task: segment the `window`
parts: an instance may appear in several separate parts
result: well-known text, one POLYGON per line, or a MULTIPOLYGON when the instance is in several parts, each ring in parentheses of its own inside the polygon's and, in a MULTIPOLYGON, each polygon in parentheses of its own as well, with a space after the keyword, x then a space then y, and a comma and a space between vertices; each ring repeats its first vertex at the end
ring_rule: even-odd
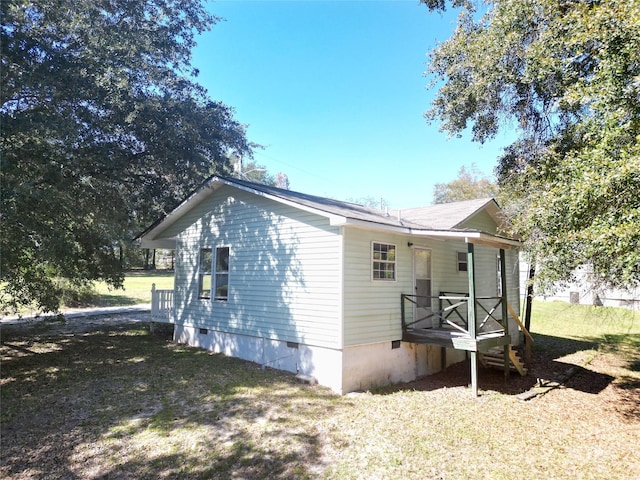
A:
POLYGON ((467 252, 457 252, 457 268, 458 272, 467 272, 468 270, 468 261, 467 252))
POLYGON ((198 298, 203 299, 207 299, 211 298, 212 265, 212 248, 202 248, 200 249, 198 279, 198 298))
POLYGON ((218 247, 216 250, 214 295, 214 300, 220 300, 227 301, 228 299, 229 262, 229 247, 218 247))
POLYGON ((396 245, 379 243, 374 242, 372 245, 372 276, 373 280, 391 281, 395 281, 396 263, 396 245))

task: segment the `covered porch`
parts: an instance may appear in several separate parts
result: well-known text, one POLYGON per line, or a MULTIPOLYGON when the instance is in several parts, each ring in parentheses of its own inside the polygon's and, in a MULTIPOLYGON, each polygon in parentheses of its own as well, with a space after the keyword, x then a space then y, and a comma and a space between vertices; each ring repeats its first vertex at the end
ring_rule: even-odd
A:
MULTIPOLYGON (((499 283, 500 287, 499 296, 476 296, 476 266, 475 249, 476 239, 467 237, 468 292, 450 292, 442 291, 436 296, 425 296, 401 293, 402 340, 406 342, 438 346, 442 347, 442 367, 446 367, 446 349, 467 351, 470 358, 472 395, 478 396, 478 354, 485 353, 492 349, 503 348, 505 378, 509 376, 511 349, 511 336, 509 330, 509 315, 515 311, 507 303, 507 283, 505 249, 514 247, 514 242, 510 240, 501 243, 495 236, 489 246, 496 247, 499 251, 499 283)), ((481 244, 486 246, 487 242, 483 239, 481 244)), ((519 322, 516 315, 515 320, 519 322)))

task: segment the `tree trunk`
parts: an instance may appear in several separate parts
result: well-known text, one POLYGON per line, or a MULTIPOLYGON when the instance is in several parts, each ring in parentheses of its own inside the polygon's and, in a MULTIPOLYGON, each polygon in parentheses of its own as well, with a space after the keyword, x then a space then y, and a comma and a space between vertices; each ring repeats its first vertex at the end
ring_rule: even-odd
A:
MULTIPOLYGON (((526 329, 530 332, 531 315, 533 295, 533 282, 535 274, 535 266, 530 266, 528 277, 526 295, 525 301, 524 324, 526 329)), ((525 340, 526 343, 526 337, 525 340)))

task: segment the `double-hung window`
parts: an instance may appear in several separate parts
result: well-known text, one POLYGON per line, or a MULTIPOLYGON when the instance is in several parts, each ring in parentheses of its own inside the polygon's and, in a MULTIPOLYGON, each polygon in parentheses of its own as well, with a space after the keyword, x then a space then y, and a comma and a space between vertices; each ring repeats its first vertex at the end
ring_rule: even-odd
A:
POLYGON ((229 247, 216 247, 215 267, 214 288, 214 300, 227 301, 228 299, 229 273, 229 247))
POLYGON ((213 248, 204 248, 200 249, 198 272, 198 298, 203 299, 211 299, 213 294, 213 299, 227 302, 228 298, 229 270, 229 247, 215 247, 215 257, 213 248))
POLYGON ((203 299, 211 299, 212 268, 212 248, 200 248, 198 271, 198 298, 203 299))
POLYGON ((376 281, 394 281, 396 278, 396 245, 373 242, 372 245, 372 279, 376 281))
POLYGON ((457 257, 457 271, 460 272, 467 272, 468 270, 468 259, 467 252, 462 252, 458 251, 457 253, 456 251, 457 257))

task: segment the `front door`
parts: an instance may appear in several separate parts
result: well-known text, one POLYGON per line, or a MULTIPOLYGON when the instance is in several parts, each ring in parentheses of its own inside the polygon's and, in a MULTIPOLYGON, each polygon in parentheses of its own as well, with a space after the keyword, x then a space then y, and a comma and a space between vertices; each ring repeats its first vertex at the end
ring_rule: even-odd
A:
POLYGON ((414 309, 414 319, 416 328, 429 328, 433 326, 432 305, 432 291, 431 268, 431 250, 419 248, 414 248, 413 253, 414 277, 414 285, 416 297, 416 306, 414 309))

